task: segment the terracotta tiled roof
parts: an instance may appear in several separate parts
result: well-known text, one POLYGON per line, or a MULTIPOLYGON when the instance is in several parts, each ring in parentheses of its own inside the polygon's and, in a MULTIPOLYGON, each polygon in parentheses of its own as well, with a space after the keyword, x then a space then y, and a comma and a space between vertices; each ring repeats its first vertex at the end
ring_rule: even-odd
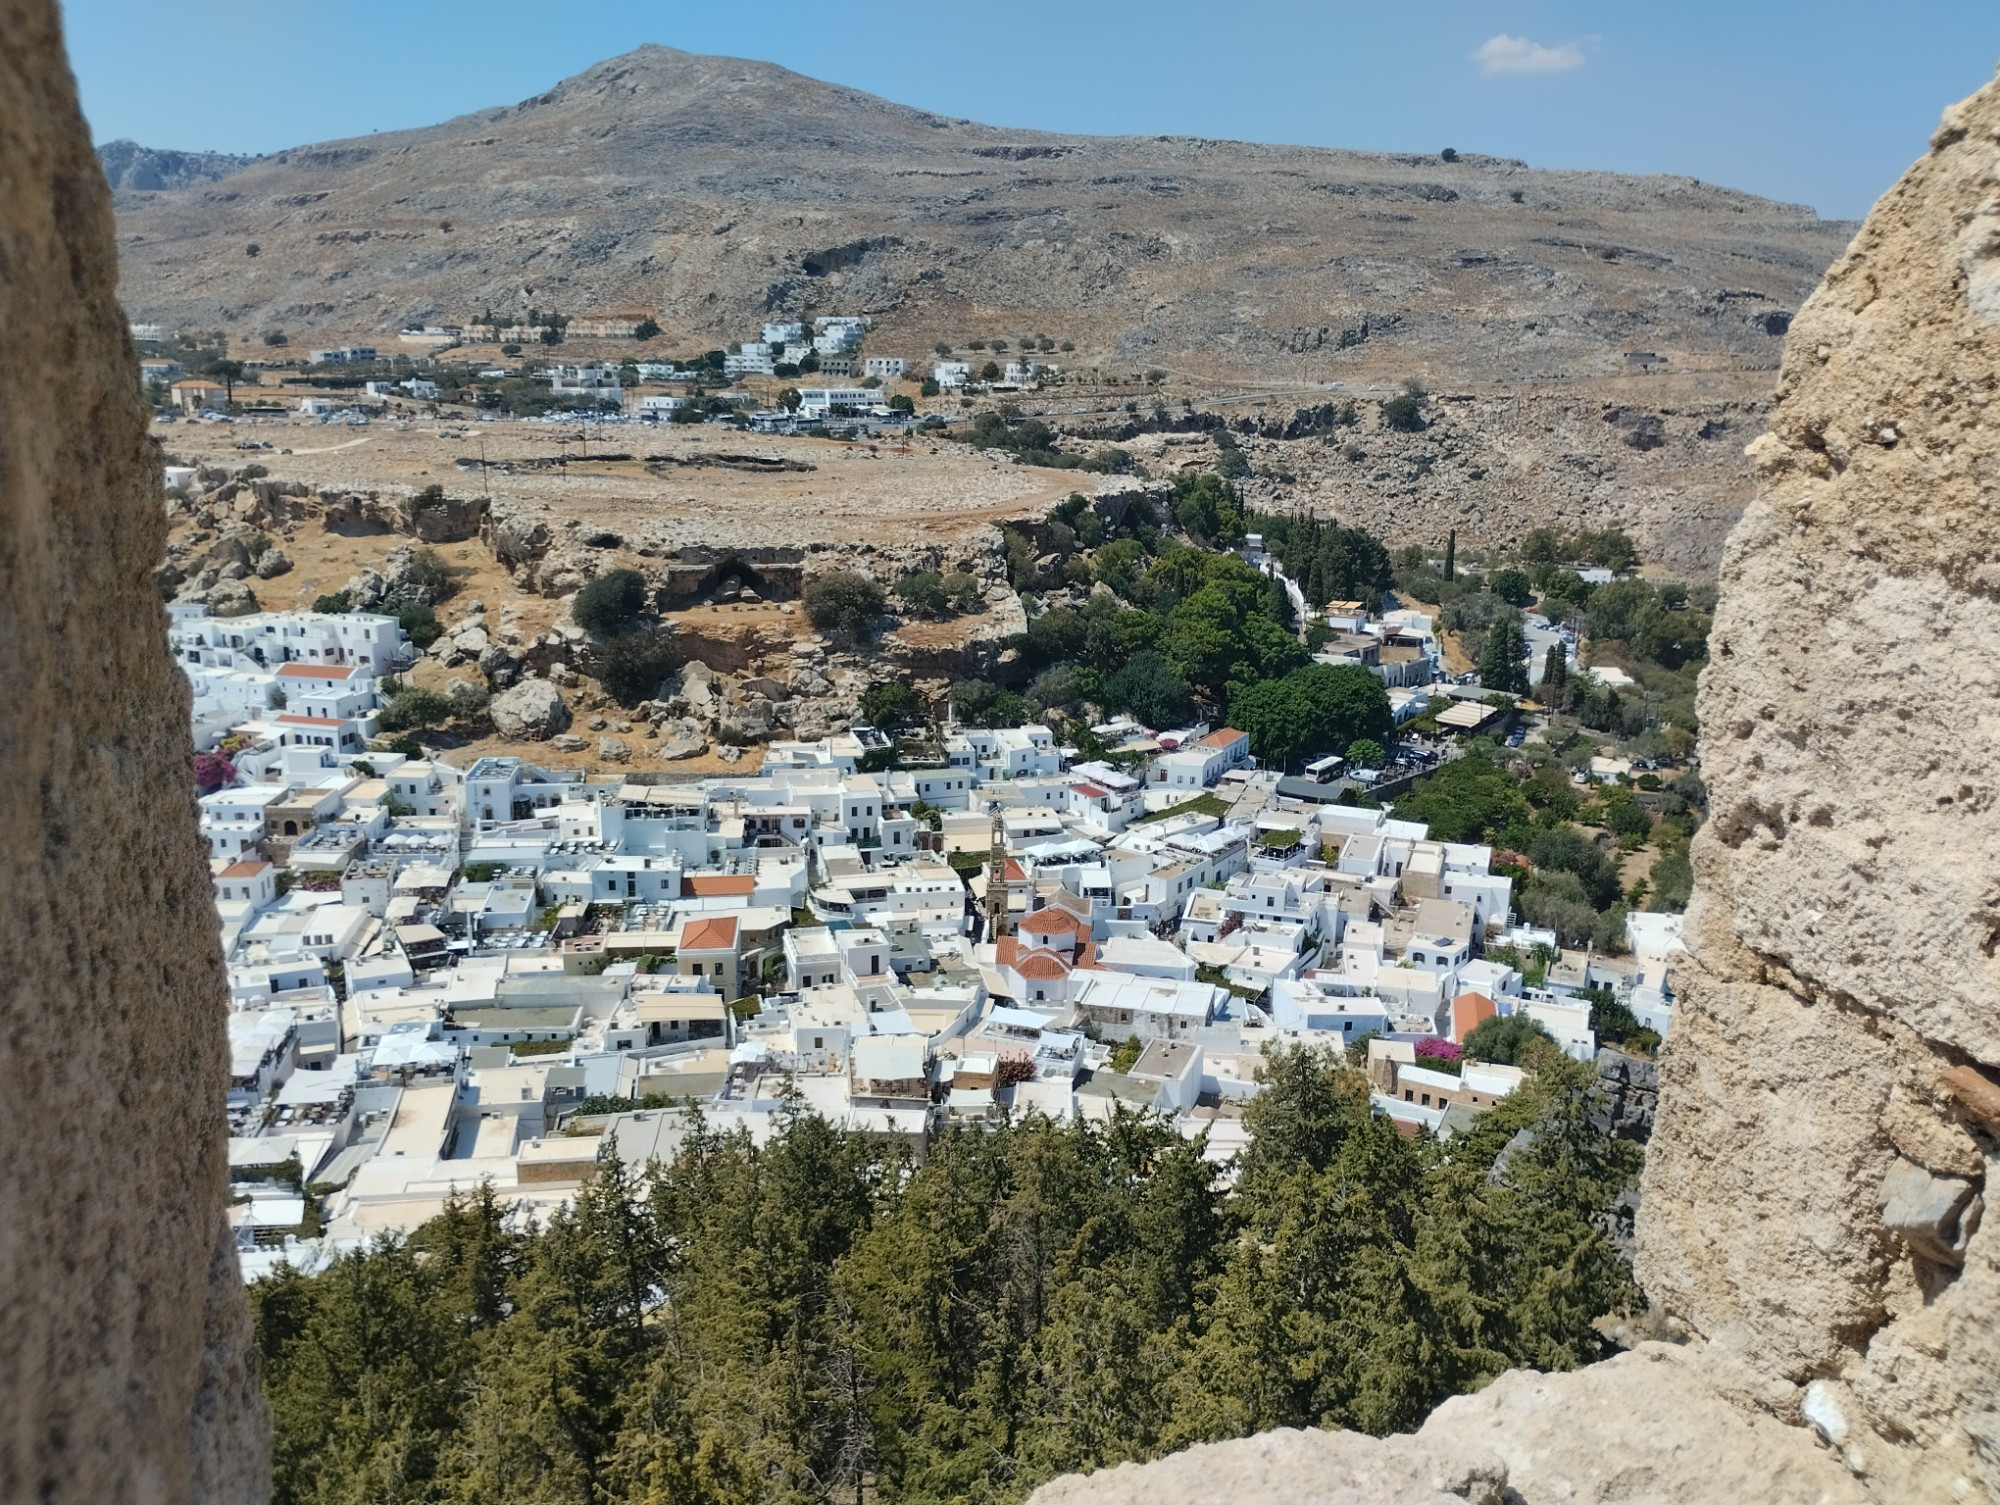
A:
POLYGON ((1452 1039, 1462 1044, 1467 1035, 1481 1022, 1497 1016, 1498 1008, 1494 1000, 1486 995, 1475 991, 1458 994, 1452 1001, 1452 1039))
POLYGON ((1017 958, 1013 968, 1023 979, 1048 981, 1065 979, 1071 971, 1070 965, 1050 951, 1037 949, 1017 958))
POLYGON ((1011 883, 1026 881, 1026 873, 1015 859, 1008 858, 1003 860, 1003 881, 1011 883))
POLYGON ((1074 935, 1083 928, 1077 917, 1063 909, 1051 906, 1033 912, 1022 919, 1017 928, 1024 933, 1074 935))
POLYGON ((679 950, 684 951, 730 950, 734 948, 737 938, 737 919, 733 916, 719 916, 690 922, 683 930, 679 950))
POLYGON ((327 665, 294 662, 281 665, 276 672, 279 677, 343 680, 349 678, 355 673, 351 666, 327 665))
POLYGON ((259 860, 240 860, 229 865, 217 875, 221 878, 243 879, 259 875, 270 867, 270 863, 259 860))
POLYGON ((1088 798, 1103 798, 1107 796, 1107 791, 1093 784, 1087 783, 1080 783, 1072 786, 1076 792, 1088 798))
POLYGON ((337 727, 343 724, 342 719, 296 714, 281 714, 275 718, 279 723, 331 727, 337 727))
POLYGON ((1210 733, 1199 740, 1196 745, 1211 748, 1227 748, 1248 735, 1243 732, 1228 727, 1210 733))

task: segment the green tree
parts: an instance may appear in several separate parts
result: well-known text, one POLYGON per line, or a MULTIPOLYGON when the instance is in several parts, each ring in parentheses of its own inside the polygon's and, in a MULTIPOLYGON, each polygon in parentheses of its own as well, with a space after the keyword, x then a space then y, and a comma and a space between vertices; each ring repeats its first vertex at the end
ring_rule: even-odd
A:
POLYGON ((1386 751, 1381 741, 1363 737, 1348 744, 1345 755, 1348 763, 1356 767, 1373 769, 1381 767, 1386 760, 1386 751))
POLYGON ((1455 581, 1455 555, 1456 539, 1455 528, 1448 532, 1447 544, 1444 555, 1443 566, 1443 577, 1446 582, 1455 581))
POLYGON ((632 569, 614 569, 586 583, 572 599, 571 618, 587 631, 599 637, 607 637, 626 631, 648 604, 648 591, 644 577, 632 569))
POLYGON ((1565 647, 1561 642, 1551 643, 1545 654, 1542 679, 1542 684, 1545 695, 1559 695, 1568 682, 1569 669, 1565 647))
POLYGON ((879 728, 892 728, 915 718, 922 712, 922 704, 906 682, 899 679, 881 682, 870 686, 861 696, 859 706, 863 719, 870 725, 879 728))
POLYGON ((1480 684, 1485 689, 1509 693, 1525 693, 1528 688, 1528 676, 1524 657, 1526 648, 1524 631, 1518 618, 1510 615, 1501 617, 1490 625, 1483 636, 1479 665, 1480 684))
POLYGON ((1492 594, 1516 607, 1526 607, 1533 598, 1532 582, 1524 571, 1512 567, 1495 571, 1488 579, 1487 585, 1492 594))
POLYGON ((1507 1065, 1524 1065, 1534 1042, 1542 1042, 1552 1050, 1556 1049, 1556 1043, 1545 1027, 1524 1012, 1517 1012, 1486 1019, 1472 1029, 1462 1043, 1466 1055, 1475 1060, 1507 1065))

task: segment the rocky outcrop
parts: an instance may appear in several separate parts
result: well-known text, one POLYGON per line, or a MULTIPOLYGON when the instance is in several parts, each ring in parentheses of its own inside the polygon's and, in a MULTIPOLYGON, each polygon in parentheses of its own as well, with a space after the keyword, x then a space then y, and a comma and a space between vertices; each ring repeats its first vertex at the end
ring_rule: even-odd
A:
POLYGON ((1127 1465, 1085 1477, 1060 1480, 1031 1495, 1029 1505, 1204 1505, 1216 1501, 1287 1505, 1335 1501, 1366 1505, 1448 1505, 1460 1501, 1513 1505, 1622 1505, 1639 1501, 1703 1505, 1866 1505, 1868 1494, 1832 1454, 1815 1448, 1799 1430, 1759 1412, 1752 1375, 1719 1371, 1703 1354, 1670 1345, 1650 1342, 1575 1376, 1509 1372, 1479 1394, 1447 1400, 1414 1435, 1375 1439, 1345 1432, 1279 1431, 1236 1442, 1202 1447, 1147 1465, 1127 1465))
POLYGON ((529 679, 495 697, 486 708, 496 730, 505 738, 531 741, 546 740, 568 729, 572 715, 557 688, 547 680, 529 679))
POLYGON ((0 1174, 0 1499, 82 1505, 111 1500, 253 1502, 268 1491, 268 1453, 245 1302, 226 1220, 226 990, 204 850, 192 819, 188 687, 162 649, 165 622, 153 573, 164 542, 161 469, 132 378, 134 355, 114 292, 114 239, 108 194, 78 107, 52 0, 0 0, 0 410, 0 698, 0 905, 0 1140, 11 1147, 0 1174))
POLYGON ((1984 715, 2000 690, 2000 513, 1993 504, 2000 459, 2000 84, 1949 110, 1929 152, 1888 195, 1793 323, 1772 431, 1752 446, 1761 490, 1730 539, 1700 711, 1713 816, 1694 846, 1698 890, 1689 923, 1693 960, 1664 1070, 1660 1120, 1646 1179, 1639 1274, 1649 1290, 1716 1345, 1808 1386, 1851 1458, 1893 1498, 1942 1498, 1964 1476, 2000 1496, 2000 1375, 1992 1340, 2000 1315, 2000 1219, 1967 1233, 1995 1163, 1995 1130, 1944 1089, 1954 1068, 2000 1079, 1995 999, 2000 983, 2000 794, 1984 715))
MULTIPOLYGON (((1928 154, 1889 192, 1793 323, 1770 433, 1751 447, 1760 488, 1729 540, 1699 706, 1711 817, 1694 842, 1696 886, 1675 1027, 1663 1055, 1637 1231, 1637 1273, 1661 1325, 1694 1336, 1684 1349, 1651 1344, 1574 1375, 1510 1374, 1437 1410, 1414 1441, 1499 1458, 1509 1501, 1948 1501, 2000 1499, 2000 1217, 1987 1215, 2000 1139, 2000 785, 1991 748, 2000 656, 2000 82, 1947 112, 1928 154)), ((1296 1481, 1269 1499, 1337 1498, 1356 1468, 1353 1442, 1253 1440, 1044 1490, 1045 1502, 1216 1497, 1204 1484, 1249 1466, 1296 1481)), ((1647 1084, 1620 1066, 1608 1075, 1601 1108, 1619 1128, 1641 1122, 1647 1084)), ((1410 1443, 1378 1444, 1384 1477, 1402 1479, 1410 1443)))

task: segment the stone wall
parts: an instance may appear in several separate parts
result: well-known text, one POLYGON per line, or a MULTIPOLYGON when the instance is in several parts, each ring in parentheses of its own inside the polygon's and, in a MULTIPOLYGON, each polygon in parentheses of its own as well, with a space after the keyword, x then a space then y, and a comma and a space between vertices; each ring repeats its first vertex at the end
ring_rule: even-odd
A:
POLYGON ((67 68, 53 0, 0 0, 0 644, 0 903, 0 1330, 0 1499, 62 1504, 260 1500, 267 1491, 266 1445, 241 1283, 226 1228, 224 984, 208 873, 193 817, 187 686, 165 653, 163 611, 151 576, 164 540, 160 461, 148 440, 116 285, 111 207, 67 68))

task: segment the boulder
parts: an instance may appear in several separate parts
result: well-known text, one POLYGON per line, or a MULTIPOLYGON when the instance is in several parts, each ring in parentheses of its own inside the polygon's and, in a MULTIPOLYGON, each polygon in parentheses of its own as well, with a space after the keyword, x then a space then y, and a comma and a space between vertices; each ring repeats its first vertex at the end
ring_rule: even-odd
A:
POLYGON ((513 685, 520 679, 520 664, 518 658, 502 643, 488 643, 478 657, 478 666, 490 685, 497 690, 513 685))
POLYGON ((525 680, 493 698, 488 707, 488 714, 497 732, 507 739, 533 741, 546 740, 567 729, 571 720, 569 709, 556 687, 545 680, 525 680))
POLYGON ((289 572, 293 567, 292 561, 281 548, 275 545, 269 545, 257 557, 255 563, 255 574, 262 579, 270 579, 289 572))
POLYGON ((607 736, 599 739, 597 746, 597 756, 601 761, 617 764, 626 764, 632 759, 632 749, 629 743, 616 736, 607 736))

